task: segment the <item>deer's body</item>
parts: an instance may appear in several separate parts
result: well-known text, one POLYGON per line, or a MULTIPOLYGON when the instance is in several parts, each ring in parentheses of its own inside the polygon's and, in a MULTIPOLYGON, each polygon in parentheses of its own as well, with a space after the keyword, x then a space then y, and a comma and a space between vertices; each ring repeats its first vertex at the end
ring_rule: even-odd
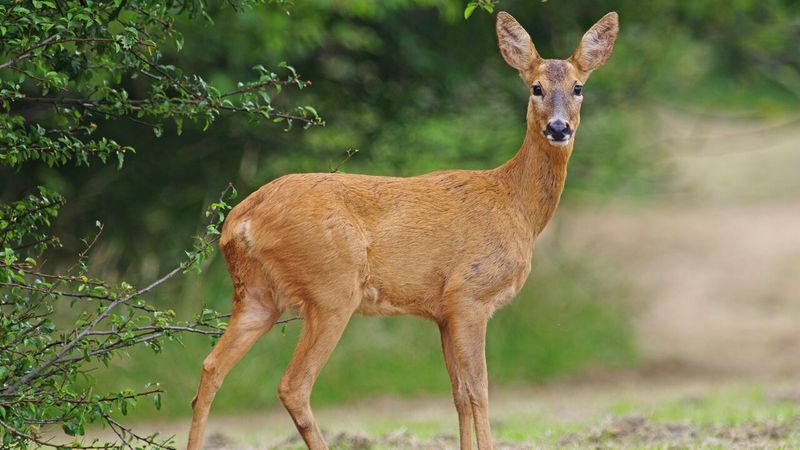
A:
MULTIPOLYGON (((278 308, 304 310, 306 302, 313 301, 302 289, 319 283, 321 289, 333 282, 349 278, 359 302, 356 312, 368 315, 414 314, 439 321, 447 318, 449 304, 444 299, 470 298, 476 307, 494 311, 512 298, 522 286, 529 272, 534 240, 555 209, 563 187, 566 159, 555 157, 556 161, 543 161, 534 167, 538 174, 515 173, 531 165, 511 163, 488 171, 446 171, 408 178, 381 177, 346 174, 295 174, 282 177, 264 186, 240 203, 229 215, 222 233, 221 244, 226 256, 244 253, 251 255, 272 282, 273 295, 278 308)), ((320 301, 334 304, 353 300, 320 292, 320 301)), ((535 150, 526 146, 520 149, 519 160, 534 155, 535 150)))
POLYGON ((443 353, 450 377, 458 416, 462 449, 471 449, 473 426, 479 449, 491 449, 488 409, 488 379, 484 352, 486 325, 493 312, 514 298, 530 272, 534 241, 555 212, 563 189, 575 131, 579 123, 580 90, 590 71, 606 61, 616 36, 616 14, 607 15, 586 34, 571 60, 541 60, 523 28, 508 14, 498 14, 500 50, 507 62, 518 69, 525 83, 533 86, 528 108, 526 138, 514 158, 496 170, 446 171, 408 178, 381 177, 346 174, 295 174, 281 177, 257 190, 233 209, 225 223, 220 242, 234 285, 232 316, 227 331, 204 362, 200 387, 193 403, 194 414, 188 449, 199 450, 210 405, 226 373, 287 309, 297 310, 306 319, 300 341, 277 391, 309 449, 327 449, 308 403, 313 385, 353 313, 380 315, 414 314, 434 320, 440 328, 443 353))

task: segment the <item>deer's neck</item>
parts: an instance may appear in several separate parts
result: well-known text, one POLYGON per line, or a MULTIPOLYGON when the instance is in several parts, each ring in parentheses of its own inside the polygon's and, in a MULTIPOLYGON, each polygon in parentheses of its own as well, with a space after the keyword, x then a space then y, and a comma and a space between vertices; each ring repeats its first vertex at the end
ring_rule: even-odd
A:
POLYGON ((521 147, 515 156, 505 164, 497 169, 501 176, 507 181, 518 210, 530 226, 532 234, 536 236, 541 232, 553 215, 559 203, 566 179, 567 169, 567 163, 572 150, 573 140, 565 147, 553 147, 540 132, 529 129, 521 147))

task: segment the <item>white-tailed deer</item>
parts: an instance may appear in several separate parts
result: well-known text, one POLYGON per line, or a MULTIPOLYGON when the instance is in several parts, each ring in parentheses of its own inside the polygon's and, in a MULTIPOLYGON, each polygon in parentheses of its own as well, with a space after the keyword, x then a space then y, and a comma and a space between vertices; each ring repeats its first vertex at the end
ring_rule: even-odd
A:
POLYGON ((527 133, 521 147, 512 160, 493 170, 437 172, 408 179, 336 173, 287 175, 267 184, 238 204, 227 217, 220 242, 234 286, 232 314, 227 330, 203 363, 201 380, 194 403, 188 450, 200 450, 210 405, 226 374, 287 309, 297 309, 305 319, 301 337, 277 393, 310 450, 327 449, 308 402, 313 386, 353 313, 380 315, 414 314, 428 318, 437 323, 459 421, 461 449, 471 449, 474 428, 479 450, 492 449, 488 408, 488 381, 485 354, 485 334, 489 317, 518 293, 530 271, 534 242, 553 214, 563 191, 567 164, 579 124, 583 85, 591 72, 609 60, 618 32, 617 13, 608 13, 583 36, 575 53, 566 60, 541 59, 525 29, 510 15, 501 11, 496 18, 499 47, 505 61, 518 71, 530 93, 527 112, 527 133))

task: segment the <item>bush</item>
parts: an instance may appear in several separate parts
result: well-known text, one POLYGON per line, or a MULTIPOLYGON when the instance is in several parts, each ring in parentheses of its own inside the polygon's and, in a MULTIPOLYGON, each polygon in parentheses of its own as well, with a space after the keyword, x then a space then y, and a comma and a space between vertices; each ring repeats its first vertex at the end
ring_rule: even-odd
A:
MULTIPOLYGON (((190 320, 177 320, 174 310, 155 307, 144 298, 172 278, 189 271, 198 271, 211 252, 235 190, 230 185, 206 211, 208 223, 182 261, 161 276, 138 288, 126 281, 113 281, 92 276, 89 254, 105 227, 98 221, 95 236, 84 240, 84 247, 70 263, 56 251, 61 245, 51 228, 65 200, 58 192, 42 187, 16 201, 0 203, 0 427, 2 448, 52 447, 57 448, 163 448, 170 440, 140 435, 118 420, 146 396, 160 409, 162 391, 157 384, 107 393, 94 392, 93 373, 127 350, 145 346, 159 354, 166 341, 180 341, 183 334, 192 333, 215 337, 225 329, 224 316, 205 308, 190 320), (85 426, 94 422, 108 427, 118 436, 118 442, 84 442, 85 426), (58 425, 66 436, 62 439, 48 437, 58 425)), ((161 135, 168 120, 180 135, 185 119, 207 128, 223 113, 241 114, 254 121, 279 122, 285 128, 323 124, 313 107, 301 106, 286 110, 273 105, 271 100, 286 87, 304 88, 308 84, 289 66, 283 65, 283 77, 259 65, 254 68, 257 78, 224 91, 196 75, 162 61, 162 48, 172 43, 179 49, 184 40, 172 24, 179 13, 211 20, 201 0, 156 2, 152 0, 101 2, 34 0, 13 0, 0 6, 0 162, 9 171, 36 164, 53 168, 113 164, 122 169, 125 157, 135 150, 97 132, 115 121, 128 121, 161 135), (130 95, 130 86, 135 86, 140 96, 130 95)), ((263 2, 255 0, 228 1, 235 10, 263 2)), ((150 199, 152 209, 159 204, 150 199)))

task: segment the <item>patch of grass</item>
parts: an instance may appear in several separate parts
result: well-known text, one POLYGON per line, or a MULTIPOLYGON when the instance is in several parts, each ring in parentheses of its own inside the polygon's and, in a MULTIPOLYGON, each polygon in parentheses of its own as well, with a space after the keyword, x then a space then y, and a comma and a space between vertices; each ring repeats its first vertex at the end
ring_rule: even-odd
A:
MULTIPOLYGON (((591 417, 577 421, 559 422, 557 417, 542 414, 526 416, 503 417, 493 423, 493 435, 496 440, 522 443, 522 448, 532 445, 536 448, 585 448, 589 447, 639 449, 696 448, 710 449, 727 448, 795 448, 800 441, 800 402, 795 396, 782 398, 770 395, 764 386, 755 384, 713 391, 703 395, 688 397, 676 394, 654 404, 644 391, 638 393, 637 397, 621 402, 611 402, 591 417)), ((412 423, 401 425, 409 433, 422 439, 455 434, 456 429, 448 424, 448 429, 429 423, 412 423)), ((380 436, 399 427, 392 424, 373 424, 369 430, 371 435, 380 436)))
POLYGON ((554 423, 552 420, 542 416, 534 416, 532 417, 520 417, 508 418, 495 425, 492 430, 493 434, 496 438, 516 442, 556 443, 563 437, 572 433, 577 433, 582 430, 585 425, 577 422, 561 423, 554 423))
POLYGON ((501 434, 513 439, 514 434, 531 436, 530 441, 555 445, 563 444, 576 436, 602 441, 611 448, 620 448, 624 442, 627 448, 672 448, 686 444, 684 433, 689 434, 692 448, 730 448, 733 441, 743 448, 792 448, 800 439, 800 401, 796 398, 782 398, 770 395, 766 386, 757 384, 718 390, 710 390, 706 394, 691 396, 677 396, 652 404, 648 398, 635 399, 614 403, 591 421, 552 425, 545 422, 529 421, 521 422, 518 429, 509 428, 501 434))
POLYGON ((660 403, 650 409, 638 407, 634 404, 616 405, 613 409, 616 415, 643 413, 653 420, 662 422, 675 421, 687 421, 698 426, 714 426, 718 425, 733 426, 740 425, 749 421, 783 421, 791 419, 800 414, 800 403, 794 400, 775 398, 771 398, 767 394, 767 390, 764 386, 755 384, 735 389, 709 393, 701 397, 693 397, 674 399, 660 403))

